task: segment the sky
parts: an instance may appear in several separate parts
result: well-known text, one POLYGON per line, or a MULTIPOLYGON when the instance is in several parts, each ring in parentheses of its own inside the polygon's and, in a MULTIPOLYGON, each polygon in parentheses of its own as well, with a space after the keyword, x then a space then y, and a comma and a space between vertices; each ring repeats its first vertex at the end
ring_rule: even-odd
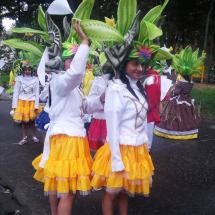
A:
POLYGON ((3 26, 7 29, 5 30, 9 30, 11 27, 11 26, 15 21, 8 18, 4 18, 2 22, 3 22, 3 26))

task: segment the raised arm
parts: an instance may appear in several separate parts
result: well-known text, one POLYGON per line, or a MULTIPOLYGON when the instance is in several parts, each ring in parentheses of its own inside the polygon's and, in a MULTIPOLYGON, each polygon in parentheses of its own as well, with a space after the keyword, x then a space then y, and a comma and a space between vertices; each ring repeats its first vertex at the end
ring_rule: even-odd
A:
POLYGON ((88 46, 88 39, 84 32, 80 29, 80 22, 77 26, 77 21, 74 21, 73 27, 75 31, 76 30, 82 41, 82 42, 70 65, 70 68, 66 71, 64 75, 59 76, 57 82, 57 89, 56 93, 60 96, 64 96, 65 95, 74 89, 81 84, 82 81, 85 74, 86 65, 88 56, 90 49, 88 46))

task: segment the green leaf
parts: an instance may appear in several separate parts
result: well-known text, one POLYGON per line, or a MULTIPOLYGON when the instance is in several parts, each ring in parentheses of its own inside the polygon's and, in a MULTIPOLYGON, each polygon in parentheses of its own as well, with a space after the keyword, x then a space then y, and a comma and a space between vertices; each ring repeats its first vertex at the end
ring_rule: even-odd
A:
POLYGON ((106 56, 105 58, 105 53, 103 52, 101 52, 99 58, 99 60, 102 67, 107 61, 106 56))
MULTIPOLYGON (((94 3, 95 0, 84 0, 79 6, 76 11, 74 15, 74 18, 77 18, 81 20, 90 19, 90 17, 94 3)), ((77 33, 73 28, 73 22, 72 20, 71 27, 71 33, 68 39, 68 41, 71 41, 72 36, 77 41, 79 37, 77 33)))
POLYGON ((199 49, 199 47, 192 55, 191 63, 195 60, 196 60, 198 55, 199 49))
POLYGON ((29 28, 14 28, 9 30, 10 32, 19 33, 34 33, 40 35, 48 36, 50 35, 46 32, 42 31, 29 28))
POLYGON ((91 43, 90 47, 90 51, 95 51, 97 47, 94 43, 91 43))
POLYGON ((22 51, 21 51, 17 53, 19 54, 18 55, 19 59, 21 59, 22 53, 22 51))
POLYGON ((52 44, 49 40, 49 36, 41 35, 40 36, 41 38, 49 44, 52 45, 52 44))
POLYGON ((10 88, 5 92, 8 93, 13 93, 14 92, 14 88, 16 87, 12 87, 10 88))
POLYGON ((41 6, 39 6, 38 9, 38 22, 40 26, 44 31, 48 32, 47 28, 46 27, 45 19, 45 15, 43 11, 41 6))
POLYGON ((186 50, 182 49, 179 55, 179 59, 180 65, 184 66, 183 65, 184 61, 183 62, 184 56, 184 51, 186 50))
POLYGON ((136 14, 137 3, 136 0, 120 0, 119 2, 118 9, 117 26, 117 27, 119 31, 124 37, 126 33, 127 33, 134 18, 136 14))
POLYGON ((190 72, 190 76, 194 74, 198 74, 201 75, 203 74, 199 71, 197 70, 193 70, 190 72))
POLYGON ((193 70, 196 70, 201 64, 204 60, 206 58, 203 56, 199 58, 195 60, 194 60, 190 66, 193 70))
POLYGON ((92 40, 92 42, 97 48, 102 49, 102 41, 100 41, 92 40))
POLYGON ((179 66, 180 64, 178 59, 174 56, 173 55, 173 60, 174 66, 179 66))
POLYGON ((30 52, 23 52, 24 55, 26 60, 30 61, 30 64, 33 65, 38 65, 40 63, 41 57, 38 56, 33 54, 30 52))
POLYGON ((138 41, 142 43, 145 40, 143 39, 149 38, 149 40, 152 40, 159 36, 161 36, 163 34, 162 30, 158 28, 153 24, 146 21, 143 21, 142 23, 141 21, 140 32, 138 41))
POLYGON ((186 57, 185 61, 186 65, 190 65, 192 57, 192 49, 190 46, 187 51, 186 57))
POLYGON ((95 51, 90 51, 89 54, 99 57, 99 54, 95 51))
POLYGON ((184 50, 183 58, 183 62, 185 62, 187 57, 187 52, 189 47, 187 46, 184 50))
POLYGON ((37 43, 33 41, 24 41, 20 39, 11 39, 3 41, 3 44, 16 48, 31 52, 41 57, 42 57, 44 51, 42 47, 42 46, 37 43))
POLYGON ((145 16, 141 22, 141 24, 143 20, 147 21, 151 23, 156 24, 156 23, 159 19, 161 16, 161 14, 164 9, 169 1, 170 0, 165 0, 164 4, 162 5, 157 6, 150 10, 145 16))
POLYGON ((174 56, 170 53, 161 49, 158 49, 158 52, 155 56, 154 60, 166 60, 174 58, 172 57, 174 56))
POLYGON ((120 32, 111 26, 103 22, 95 20, 85 20, 81 21, 81 26, 88 37, 88 38, 92 40, 103 41, 114 41, 122 43, 124 40, 123 36, 120 33, 120 32))

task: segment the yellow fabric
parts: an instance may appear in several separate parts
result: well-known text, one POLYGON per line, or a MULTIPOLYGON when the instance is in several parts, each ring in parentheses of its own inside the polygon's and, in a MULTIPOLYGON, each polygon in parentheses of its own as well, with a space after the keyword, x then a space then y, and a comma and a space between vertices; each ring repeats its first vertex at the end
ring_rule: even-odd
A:
POLYGON ((184 135, 177 135, 179 136, 175 135, 171 135, 163 133, 160 132, 154 129, 154 133, 158 136, 167 138, 172 139, 194 139, 198 137, 198 134, 184 135))
POLYGON ((94 172, 93 178, 91 182, 91 186, 98 188, 102 186, 105 186, 112 189, 116 189, 123 188, 132 194, 138 193, 142 193, 146 195, 149 194, 150 190, 149 187, 152 182, 151 177, 153 173, 154 167, 150 156, 148 152, 148 148, 147 143, 139 146, 128 146, 120 145, 120 150, 123 162, 125 167, 125 171, 123 173, 119 172, 112 172, 111 167, 111 154, 110 147, 108 142, 106 142, 105 145, 100 148, 97 152, 95 156, 95 161, 92 168, 94 172), (139 181, 138 184, 135 182, 139 181))
POLYGON ((87 95, 89 94, 92 84, 89 82, 95 79, 94 78, 93 74, 92 69, 86 69, 85 72, 86 74, 83 80, 83 92, 85 96, 89 96, 87 95))
POLYGON ((21 100, 19 98, 17 108, 15 110, 14 116, 13 118, 15 121, 26 122, 32 121, 36 119, 39 114, 42 110, 42 109, 39 105, 39 109, 37 110, 35 110, 34 104, 35 106, 35 101, 31 101, 21 100))
POLYGON ((77 191, 75 190, 84 191, 89 191, 91 188, 90 183, 91 173, 91 169, 93 162, 90 152, 87 138, 75 137, 70 137, 63 134, 51 136, 50 141, 50 152, 48 160, 45 163, 44 169, 39 167, 40 162, 42 157, 42 154, 34 160, 32 164, 37 171, 34 176, 35 179, 41 182, 44 182, 44 192, 53 191, 57 191, 57 193, 69 193, 69 191, 77 191))
POLYGON ((15 79, 17 76, 16 72, 15 74, 15 78, 13 75, 13 72, 11 70, 10 74, 9 87, 12 83, 13 86, 15 83, 15 79))

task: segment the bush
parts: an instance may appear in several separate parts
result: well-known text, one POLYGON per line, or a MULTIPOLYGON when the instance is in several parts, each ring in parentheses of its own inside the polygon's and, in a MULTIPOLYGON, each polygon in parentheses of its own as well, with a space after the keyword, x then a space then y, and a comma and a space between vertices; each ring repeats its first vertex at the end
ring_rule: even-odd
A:
POLYGON ((215 89, 207 88, 206 89, 202 89, 200 90, 196 89, 192 89, 191 94, 191 96, 194 100, 195 98, 195 103, 197 107, 200 107, 200 115, 206 117, 215 117, 215 89))

